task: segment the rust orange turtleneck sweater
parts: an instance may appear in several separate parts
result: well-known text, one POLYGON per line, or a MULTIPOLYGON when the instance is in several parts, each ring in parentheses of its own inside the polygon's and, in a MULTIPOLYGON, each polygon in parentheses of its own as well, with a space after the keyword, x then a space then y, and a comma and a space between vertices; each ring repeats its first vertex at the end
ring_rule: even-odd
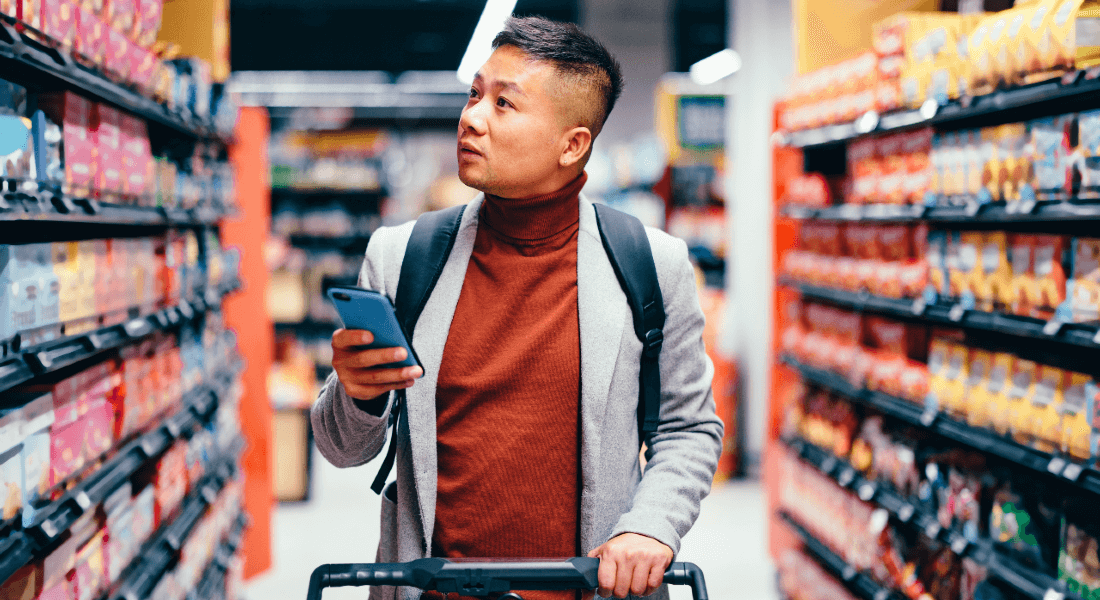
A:
MULTIPOLYGON (((487 196, 482 207, 475 244, 442 358, 437 390, 438 490, 432 554, 441 557, 570 557, 578 554, 580 353, 577 296, 577 240, 579 224, 578 195, 587 178, 584 173, 557 193, 519 200, 487 196)), ((572 592, 555 596, 530 593, 530 598, 573 597, 572 592)))

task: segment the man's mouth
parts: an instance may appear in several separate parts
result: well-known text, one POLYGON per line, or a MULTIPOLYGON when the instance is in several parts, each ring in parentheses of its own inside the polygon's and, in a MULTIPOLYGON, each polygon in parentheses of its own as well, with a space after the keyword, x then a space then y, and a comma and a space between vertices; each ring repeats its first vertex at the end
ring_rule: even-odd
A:
POLYGON ((459 143, 459 153, 465 155, 470 156, 483 154, 473 146, 467 143, 459 143))

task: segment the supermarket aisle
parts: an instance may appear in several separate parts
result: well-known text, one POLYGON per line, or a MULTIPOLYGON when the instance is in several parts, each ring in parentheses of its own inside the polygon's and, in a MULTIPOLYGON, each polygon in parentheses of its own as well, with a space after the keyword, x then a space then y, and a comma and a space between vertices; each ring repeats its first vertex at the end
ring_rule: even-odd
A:
MULTIPOLYGON (((273 570, 246 586, 245 600, 304 600, 309 574, 317 564, 329 562, 368 562, 373 560, 378 536, 379 499, 368 487, 377 467, 373 465, 349 470, 336 469, 315 453, 313 501, 300 505, 282 505, 275 511, 273 521, 273 570)), ((706 574, 711 597, 744 600, 775 600, 774 572, 766 553, 764 496, 761 487, 756 482, 736 482, 718 488, 705 500, 698 524, 685 539, 680 559, 700 564, 706 574)), ((341 600, 366 598, 363 590, 337 588, 325 591, 324 600, 341 600)), ((673 589, 672 600, 691 600, 690 590, 682 587, 673 589)))

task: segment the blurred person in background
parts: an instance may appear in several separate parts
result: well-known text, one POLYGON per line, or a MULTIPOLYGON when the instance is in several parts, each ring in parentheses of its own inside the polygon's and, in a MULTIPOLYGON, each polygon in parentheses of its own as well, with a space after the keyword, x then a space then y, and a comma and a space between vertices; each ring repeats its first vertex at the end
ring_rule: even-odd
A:
MULTIPOLYGON (((661 581, 710 488, 721 448, 722 428, 711 394, 712 368, 701 337, 704 324, 686 244, 660 231, 647 229, 667 316, 660 359, 661 421, 657 432, 647 435, 644 473, 639 456, 639 374, 642 346, 633 329, 632 314, 601 241, 593 206, 580 194, 593 144, 623 87, 619 65, 603 46, 574 25, 535 18, 511 18, 493 43, 493 54, 474 79, 458 128, 459 179, 482 193, 466 206, 454 246, 416 327, 412 343, 424 368, 389 369, 378 366, 404 359, 404 349, 362 349, 374 339, 368 330, 338 330, 332 339, 334 369, 311 412, 317 447, 336 467, 360 466, 377 456, 385 444, 395 390, 406 390, 406 411, 396 430, 396 480, 384 489, 378 562, 404 562, 428 556, 518 558, 592 556, 601 558, 598 593, 602 596, 668 594, 661 581)), ((413 222, 372 234, 359 284, 393 298, 413 222)), ((523 593, 528 598, 572 598, 573 592, 523 593)), ((372 588, 372 598, 395 598, 396 588, 372 588)), ((408 589, 401 596, 416 598, 420 590, 408 589)))

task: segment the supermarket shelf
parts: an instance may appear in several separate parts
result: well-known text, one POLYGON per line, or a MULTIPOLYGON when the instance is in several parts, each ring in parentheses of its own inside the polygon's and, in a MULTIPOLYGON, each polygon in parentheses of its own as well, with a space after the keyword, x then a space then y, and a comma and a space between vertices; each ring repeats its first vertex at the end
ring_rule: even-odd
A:
POLYGON ((794 436, 784 440, 785 444, 799 455, 802 460, 836 482, 838 486, 854 491, 862 500, 873 503, 888 511, 893 519, 916 528, 930 538, 946 544, 960 557, 968 556, 987 567, 990 575, 1028 597, 1037 600, 1047 600, 1051 591, 1065 600, 1081 600, 1078 596, 1069 593, 1063 583, 1050 576, 1033 570, 1004 555, 993 550, 987 540, 972 543, 957 531, 942 527, 934 516, 918 509, 889 486, 863 478, 853 466, 825 450, 794 436))
POLYGON ((69 196, 46 191, 34 194, 24 193, 5 193, 0 196, 0 222, 41 222, 74 223, 93 225, 132 226, 195 226, 212 225, 231 214, 227 212, 208 207, 193 209, 171 209, 104 203, 94 199, 69 196))
POLYGON ((40 344, 20 350, 0 361, 0 393, 41 375, 52 372, 93 356, 103 351, 119 347, 140 339, 156 331, 174 328, 181 323, 192 319, 220 303, 220 298, 241 286, 239 281, 234 281, 219 287, 213 294, 181 301, 175 306, 129 320, 123 323, 100 328, 90 332, 40 344))
POLYGON ((1047 321, 1015 315, 964 309, 963 305, 937 304, 928 304, 922 299, 896 299, 832 288, 812 285, 781 279, 780 284, 797 288, 804 298, 822 301, 855 311, 868 312, 899 318, 924 321, 931 324, 1055 342, 1083 348, 1100 349, 1100 326, 1047 321))
POLYGON ((802 540, 807 553, 821 564, 828 571, 842 582, 862 600, 900 600, 905 597, 897 591, 884 587, 858 571, 824 544, 818 540, 793 517, 784 511, 780 511, 779 515, 802 540))
POLYGON ((935 206, 876 204, 842 204, 825 207, 810 207, 790 205, 783 208, 782 213, 792 218, 850 222, 901 222, 924 221, 939 223, 950 223, 998 225, 1079 221, 1100 221, 1100 204, 1094 200, 1041 201, 1027 204, 1015 203, 1011 204, 993 203, 982 205, 975 203, 959 206, 935 206))
POLYGON ((299 322, 275 322, 276 331, 285 331, 297 333, 323 336, 327 337, 331 336, 335 330, 342 327, 340 323, 319 321, 309 319, 299 322))
POLYGON ((301 249, 320 251, 339 251, 347 254, 351 253, 362 254, 366 249, 370 239, 370 235, 347 236, 337 237, 302 235, 294 234, 289 236, 290 244, 301 249))
POLYGON ((33 525, 21 531, 14 531, 0 545, 0 582, 5 581, 38 553, 47 549, 61 538, 76 521, 89 510, 93 510, 149 460, 159 454, 197 423, 204 423, 214 416, 220 395, 224 395, 239 367, 235 367, 218 375, 211 381, 190 393, 184 400, 182 409, 167 418, 157 427, 122 447, 115 455, 89 477, 75 486, 59 499, 36 511, 33 525))
POLYGON ((76 62, 68 54, 46 46, 17 31, 14 19, 4 16, 0 23, 0 66, 8 79, 39 89, 68 89, 107 102, 158 125, 196 139, 212 139, 216 137, 214 129, 210 124, 188 116, 181 112, 170 111, 166 106, 127 87, 111 81, 101 74, 76 62))
POLYGON ((207 600, 218 597, 214 591, 218 587, 224 586, 226 573, 230 567, 233 558, 241 544, 243 531, 247 523, 246 515, 240 514, 229 534, 218 547, 212 560, 204 572, 195 588, 188 596, 189 600, 207 600))
POLYGON ((270 191, 273 197, 311 201, 324 198, 374 198, 387 195, 387 191, 383 187, 358 189, 338 188, 274 187, 270 191))
POLYGON ((216 500, 219 492, 234 475, 239 451, 242 445, 240 440, 225 450, 223 456, 209 465, 207 475, 192 490, 171 522, 159 529, 143 551, 127 569, 120 581, 106 597, 110 600, 139 600, 150 597, 151 592, 177 560, 184 543, 209 506, 216 500))
POLYGON ((780 360, 798 370, 805 380, 875 409, 885 414, 916 426, 923 427, 946 438, 997 457, 1009 462, 1055 478, 1079 489, 1100 495, 1100 471, 1082 466, 1061 456, 1054 456, 1019 444, 994 432, 969 426, 949 418, 938 412, 926 410, 908 401, 855 386, 840 375, 803 364, 793 357, 783 356, 780 360))
POLYGON ((788 145, 803 148, 847 141, 862 135, 900 130, 929 125, 948 128, 968 122, 979 122, 990 124, 1026 118, 1018 113, 1027 108, 1033 113, 1031 117, 1096 107, 1096 95, 1100 90, 1100 82, 1095 71, 1072 73, 1060 79, 994 92, 990 94, 951 102, 943 106, 893 112, 879 116, 875 113, 868 113, 853 122, 788 133, 788 145))

